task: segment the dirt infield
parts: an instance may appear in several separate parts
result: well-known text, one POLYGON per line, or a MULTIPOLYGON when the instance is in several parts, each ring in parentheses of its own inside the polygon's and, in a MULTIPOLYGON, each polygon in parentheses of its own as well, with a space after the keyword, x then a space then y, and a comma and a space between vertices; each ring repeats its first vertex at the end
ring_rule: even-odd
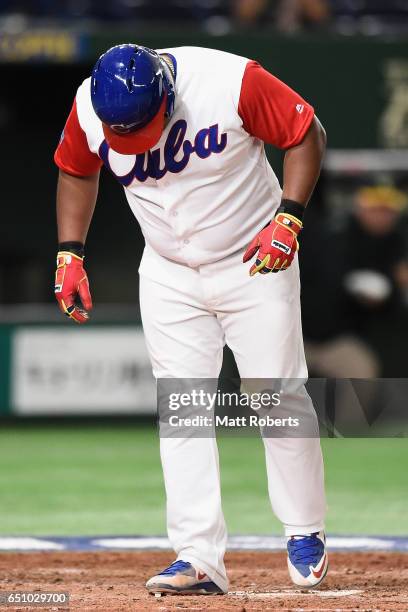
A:
MULTIPOLYGON (((181 610, 263 611, 270 610, 371 611, 408 610, 408 553, 331 553, 329 574, 319 589, 307 592, 291 587, 287 576, 285 553, 249 552, 232 552, 227 555, 226 562, 230 579, 230 593, 226 596, 167 596, 157 599, 147 594, 143 586, 145 580, 174 560, 170 552, 68 552, 0 553, 0 591, 13 591, 70 592, 70 610, 126 611, 147 610, 154 612, 181 610)), ((46 610, 40 607, 8 607, 4 610, 46 610)), ((47 610, 61 610, 66 608, 52 607, 47 610)))

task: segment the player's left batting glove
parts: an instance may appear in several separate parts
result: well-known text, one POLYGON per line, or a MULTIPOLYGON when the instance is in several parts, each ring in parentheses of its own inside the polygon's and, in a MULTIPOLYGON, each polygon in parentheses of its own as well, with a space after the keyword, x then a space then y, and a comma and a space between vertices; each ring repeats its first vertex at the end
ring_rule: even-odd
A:
POLYGON ((252 277, 258 272, 264 274, 271 272, 278 272, 286 269, 290 266, 299 247, 297 237, 303 225, 301 220, 303 215, 304 207, 297 203, 289 200, 282 200, 281 205, 271 223, 262 229, 254 238, 249 245, 243 257, 243 263, 248 261, 258 252, 256 261, 251 267, 249 272, 252 277))
POLYGON ((92 301, 89 289, 88 278, 83 266, 84 255, 82 243, 61 243, 59 251, 57 255, 57 268, 55 276, 55 295, 61 310, 68 316, 78 323, 84 323, 89 319, 88 311, 92 309, 92 301), (80 307, 74 302, 79 297, 84 308, 80 307))

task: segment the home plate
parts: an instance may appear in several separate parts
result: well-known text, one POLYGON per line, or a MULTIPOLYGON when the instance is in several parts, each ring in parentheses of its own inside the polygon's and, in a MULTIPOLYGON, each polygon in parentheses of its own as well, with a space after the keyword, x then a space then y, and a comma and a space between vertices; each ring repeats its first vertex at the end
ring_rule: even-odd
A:
POLYGON ((264 598, 269 599, 291 597, 298 597, 302 594, 309 595, 314 595, 320 597, 343 597, 359 595, 365 591, 355 589, 349 590, 314 590, 310 589, 301 591, 297 590, 278 591, 260 592, 236 591, 229 592, 228 594, 234 596, 252 598, 254 599, 259 598, 264 598))
POLYGON ((364 593, 364 590, 352 589, 350 590, 321 590, 323 591, 316 590, 312 590, 308 592, 321 597, 344 597, 358 595, 364 593))

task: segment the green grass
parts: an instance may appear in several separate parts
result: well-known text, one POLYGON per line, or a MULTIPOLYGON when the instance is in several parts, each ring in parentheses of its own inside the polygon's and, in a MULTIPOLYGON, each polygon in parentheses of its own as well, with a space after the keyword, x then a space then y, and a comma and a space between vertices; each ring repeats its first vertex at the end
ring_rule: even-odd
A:
MULTIPOLYGON (((159 534, 165 532, 164 497, 156 432, 154 428, 121 426, 63 426, 57 427, 4 427, 0 432, 0 534, 67 535, 122 534, 159 534)), ((405 439, 323 440, 329 509, 327 526, 330 533, 407 535, 408 531, 407 477, 408 443, 405 439)), ((224 509, 230 533, 280 533, 280 525, 271 513, 267 492, 262 442, 254 438, 221 438, 220 447, 224 509)))

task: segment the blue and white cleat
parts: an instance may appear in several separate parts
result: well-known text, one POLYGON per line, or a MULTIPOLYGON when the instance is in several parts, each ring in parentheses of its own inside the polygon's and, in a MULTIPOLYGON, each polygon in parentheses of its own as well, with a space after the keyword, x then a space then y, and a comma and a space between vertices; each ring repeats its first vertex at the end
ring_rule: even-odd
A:
POLYGON ((323 580, 326 575, 328 568, 328 557, 325 544, 326 540, 324 532, 320 531, 309 535, 290 536, 287 543, 288 557, 288 568, 290 577, 294 584, 304 587, 315 587, 323 580))
POLYGON ((209 595, 224 594, 224 591, 219 587, 203 572, 197 569, 188 562, 177 560, 159 574, 154 576, 147 581, 146 586, 149 593, 158 596, 162 594, 199 595, 209 595))

